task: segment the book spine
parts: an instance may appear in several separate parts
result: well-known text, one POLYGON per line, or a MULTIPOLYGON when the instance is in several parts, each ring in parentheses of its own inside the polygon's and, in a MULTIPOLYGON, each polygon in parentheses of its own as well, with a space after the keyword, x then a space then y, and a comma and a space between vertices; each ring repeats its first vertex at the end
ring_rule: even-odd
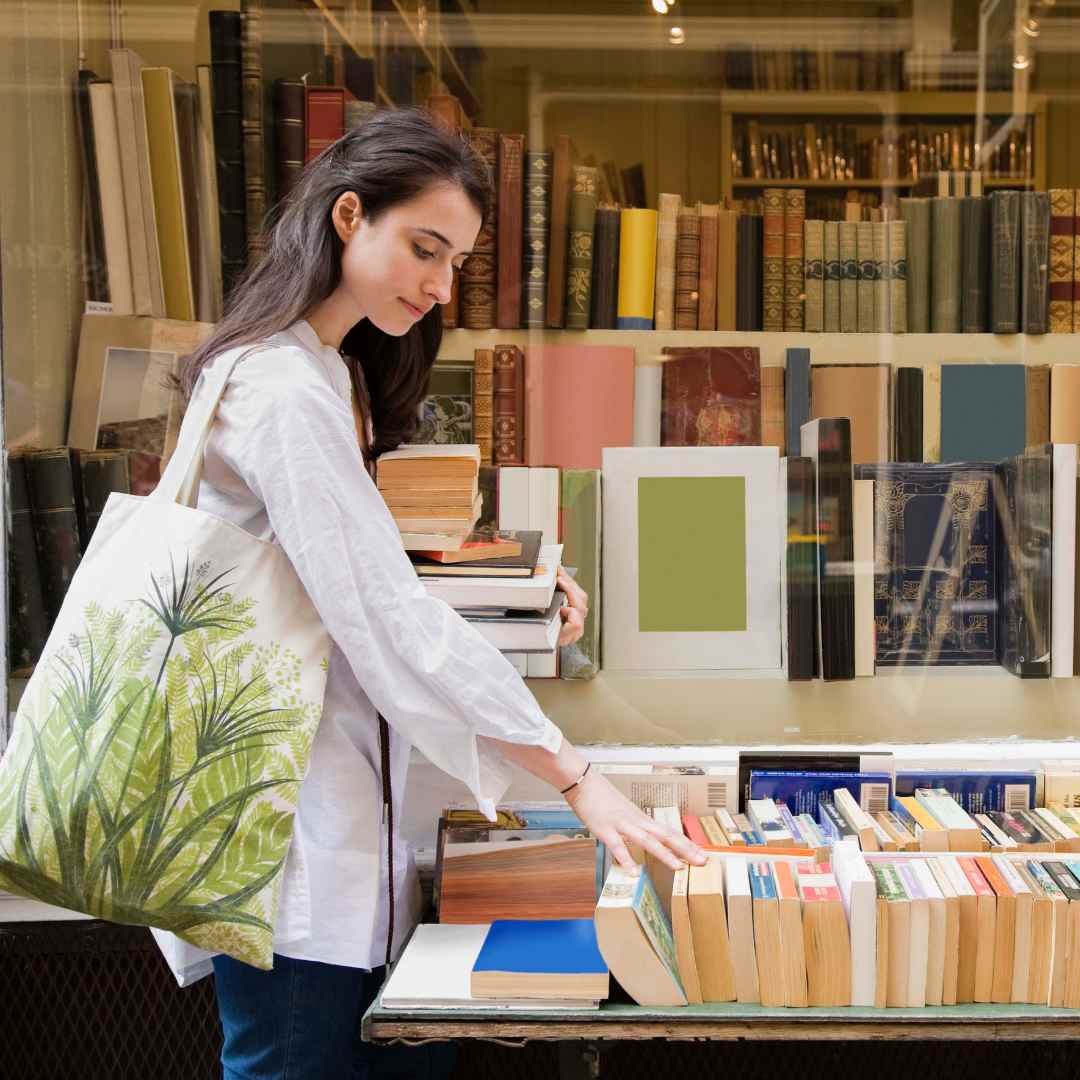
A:
POLYGON ((128 452, 124 451, 73 451, 77 457, 77 472, 72 478, 78 481, 78 504, 76 508, 82 532, 81 545, 84 552, 88 546, 111 493, 130 493, 131 487, 128 452))
POLYGON ((598 673, 600 666, 600 567, 601 475, 599 470, 566 469, 562 471, 561 514, 562 559, 564 564, 575 568, 574 578, 589 596, 589 608, 581 638, 572 645, 559 648, 560 677, 566 679, 591 679, 598 673))
POLYGON ((524 354, 518 346, 496 346, 494 350, 493 371, 493 439, 492 462, 497 466, 524 464, 524 354))
POLYGON ((46 613, 50 625, 55 621, 72 578, 80 560, 80 547, 70 453, 66 448, 51 450, 31 451, 26 455, 27 471, 38 564, 46 613))
POLYGON ((787 516, 786 563, 787 586, 786 651, 789 680, 811 680, 817 669, 815 650, 816 600, 816 565, 819 552, 818 548, 813 463, 808 457, 789 457, 787 463, 787 516))
MULTIPOLYGON (((479 232, 471 255, 461 269, 461 323, 466 329, 486 330, 495 328, 496 312, 497 211, 493 210, 488 215, 479 232)), ((486 164, 492 177, 497 176, 498 154, 498 133, 492 128, 474 128, 468 137, 472 148, 486 164)))
POLYGON ((930 212, 929 200, 922 198, 904 198, 899 200, 901 215, 907 223, 907 274, 908 333, 925 333, 930 331, 930 293, 931 277, 930 212))
POLYGON ((524 136, 519 134, 500 134, 498 138, 497 315, 496 325, 500 329, 519 329, 521 324, 523 178, 524 136))
POLYGON ((572 173, 572 189, 570 201, 565 312, 567 327, 573 329, 587 329, 589 325, 594 252, 593 247, 597 202, 598 172, 594 167, 574 166, 572 173))
POLYGON ((309 87, 305 87, 305 163, 310 162, 344 134, 344 89, 337 87, 309 87))
POLYGON ((896 416, 895 427, 896 437, 895 460, 899 462, 923 462, 923 370, 917 367, 903 367, 896 370, 896 416))
POLYGON ((786 349, 785 405, 786 415, 786 447, 789 455, 796 455, 800 453, 801 437, 801 428, 810 418, 810 350, 806 348, 795 347, 786 349))
POLYGON ((874 254, 874 246, 873 223, 860 221, 856 225, 856 237, 858 276, 857 310, 858 314, 858 332, 863 333, 875 332, 875 281, 877 266, 874 254))
POLYGON ((563 328, 565 316, 564 312, 570 188, 573 151, 569 135, 556 135, 553 144, 548 246, 548 270, 546 312, 546 325, 550 328, 563 328))
POLYGON ((736 331, 757 331, 762 329, 762 262, 763 218, 759 215, 739 214, 737 222, 736 297, 736 331))
POLYGON ((266 209, 265 165, 264 161, 262 29, 263 0, 241 0, 242 21, 242 122, 245 188, 245 218, 247 233, 248 258, 256 258, 261 254, 264 243, 262 232, 266 209))
POLYGON ((494 350, 487 348, 481 348, 474 351, 474 438, 480 449, 481 465, 491 465, 493 458, 493 441, 494 409, 493 404, 494 350))
POLYGON ((649 209, 631 208, 620 211, 619 266, 617 312, 617 329, 649 330, 654 328, 653 319, 655 288, 657 230, 657 212, 649 209))
POLYGON ((893 333, 905 333, 907 329, 907 225, 902 219, 889 221, 886 228, 887 242, 889 321, 889 330, 893 333))
POLYGON ((681 208, 681 195, 661 193, 658 198, 658 227, 655 296, 655 329, 668 330, 674 329, 675 302, 676 253, 678 230, 678 219, 681 208))
POLYGON ((294 186, 304 166, 305 150, 304 121, 304 84, 297 79, 276 79, 274 86, 276 154, 276 198, 278 202, 286 198, 294 186))
MULTIPOLYGON (((76 117, 81 165, 86 186, 88 219, 85 230, 85 255, 83 261, 83 278, 87 300, 112 301, 114 313, 132 314, 130 272, 125 285, 113 288, 111 281, 116 272, 111 269, 109 251, 114 245, 107 238, 107 217, 110 200, 119 210, 116 222, 123 223, 123 203, 116 130, 115 112, 112 100, 113 88, 109 85, 106 93, 109 117, 92 118, 91 85, 99 84, 97 75, 92 71, 80 68, 75 81, 76 117), (95 150, 95 140, 101 145, 100 126, 111 123, 108 143, 115 153, 116 167, 110 171, 118 188, 102 196, 101 176, 102 154, 95 150), (126 301, 120 309, 113 294, 122 290, 126 301)), ((126 235, 123 246, 123 259, 127 260, 126 235)))
POLYGON ((841 298, 842 264, 840 258, 839 223, 834 221, 824 222, 823 243, 823 326, 824 332, 841 332, 841 298))
POLYGON ((701 220, 697 208, 680 210, 677 221, 675 293, 675 330, 696 330, 698 325, 698 306, 701 220))
POLYGON ((8 594, 9 659, 12 676, 28 672, 38 660, 45 646, 49 627, 38 560, 26 460, 23 454, 10 454, 7 459, 9 502, 8 535, 8 594))
POLYGON ((761 444, 767 446, 776 446, 782 457, 786 451, 785 432, 786 426, 785 403, 785 369, 778 366, 770 366, 761 368, 761 444))
POLYGON ((1080 190, 1073 189, 1075 211, 1074 222, 1072 283, 1073 289, 1073 322, 1074 332, 1080 332, 1080 190))
POLYGON ((1021 256, 1020 233, 1020 193, 1015 191, 994 191, 990 197, 991 209, 991 332, 996 333, 1018 333, 1020 325, 1020 266, 1021 256))
POLYGON ((619 244, 620 214, 617 208, 608 206, 597 208, 594 235, 593 274, 589 327, 600 329, 615 329, 617 316, 617 279, 619 260, 619 244))
POLYGON ((804 275, 803 267, 804 255, 804 243, 803 228, 806 206, 806 193, 804 189, 788 188, 784 190, 784 289, 784 331, 801 331, 804 327, 803 295, 804 275))
POLYGON ((936 333, 960 333, 961 241, 960 200, 952 197, 936 197, 931 200, 931 223, 933 234, 933 261, 931 279, 931 330, 936 333))
POLYGON ((785 327, 785 240, 784 189, 765 188, 764 194, 762 277, 762 331, 783 331, 785 327))
POLYGON ((213 98, 213 126, 218 188, 223 293, 226 298, 245 267, 247 246, 245 166, 242 112, 241 35, 242 14, 234 11, 211 11, 209 15, 213 98))
POLYGON ((1022 329, 1025 334, 1045 334, 1047 330, 1048 309, 1050 205, 1047 192, 1022 192, 1022 285, 1021 289, 1022 307, 1022 329))
POLYGON ((703 204, 700 208, 700 226, 698 282, 698 304, 696 328, 700 330, 717 330, 717 269, 719 238, 719 207, 714 204, 703 204))
POLYGON ((964 197, 961 202, 963 256, 962 272, 961 333, 978 333, 987 331, 987 291, 989 256, 989 201, 984 197, 964 197))
POLYGON ((1033 365, 1025 366, 1025 446, 1037 446, 1050 441, 1050 364, 1033 365))
POLYGON ((1074 193, 1072 189, 1050 189, 1049 276, 1048 327, 1050 333, 1070 333, 1074 331, 1072 307, 1072 251, 1074 239, 1074 193))
POLYGON ((809 332, 823 332, 825 322, 825 222, 817 220, 807 220, 804 224, 804 292, 805 300, 804 329, 809 332))
POLYGON ((876 333, 888 333, 890 328, 889 302, 890 296, 890 266, 887 225, 885 221, 871 222, 874 264, 874 329, 876 333))
POLYGON ((840 320, 839 331, 845 333, 854 333, 859 330, 858 319, 858 293, 859 267, 857 243, 857 222, 841 222, 837 225, 840 265, 840 320))
POLYGON ((526 152, 525 157, 525 169, 524 264, 523 323, 526 328, 539 329, 545 327, 547 290, 547 252, 551 188, 552 154, 547 152, 526 152))
POLYGON ((717 312, 715 326, 716 330, 731 331, 737 330, 739 285, 738 264, 739 240, 739 216, 736 211, 720 208, 718 212, 717 241, 717 254, 715 282, 717 312))

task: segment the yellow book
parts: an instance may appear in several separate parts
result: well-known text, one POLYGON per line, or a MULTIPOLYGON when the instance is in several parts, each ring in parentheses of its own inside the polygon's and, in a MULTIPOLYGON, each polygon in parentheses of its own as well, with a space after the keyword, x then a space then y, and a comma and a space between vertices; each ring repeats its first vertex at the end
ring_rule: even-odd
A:
POLYGON ((924 806, 914 796, 898 796, 896 800, 907 812, 919 827, 918 836, 920 849, 924 851, 949 851, 948 832, 924 806))
POLYGON ((195 308, 175 104, 175 74, 168 67, 144 67, 141 71, 158 242, 160 254, 167 318, 190 321, 195 319, 195 308))
POLYGON ((620 212, 620 237, 617 324, 617 329, 638 330, 653 330, 657 243, 658 215, 654 210, 630 208, 620 212))

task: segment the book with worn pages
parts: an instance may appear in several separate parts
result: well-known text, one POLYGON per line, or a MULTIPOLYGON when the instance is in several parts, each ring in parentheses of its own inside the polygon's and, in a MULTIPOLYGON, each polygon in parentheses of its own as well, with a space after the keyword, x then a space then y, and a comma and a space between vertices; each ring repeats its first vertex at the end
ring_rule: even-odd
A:
MULTIPOLYGON (((485 557, 474 559, 459 559, 469 546, 470 540, 458 552, 440 552, 414 551, 410 555, 419 576, 496 577, 529 578, 535 573, 540 552, 542 533, 538 531, 501 530, 491 535, 501 538, 497 544, 483 545, 495 548, 506 546, 507 550, 485 557)), ((474 532, 475 537, 482 535, 474 532)))

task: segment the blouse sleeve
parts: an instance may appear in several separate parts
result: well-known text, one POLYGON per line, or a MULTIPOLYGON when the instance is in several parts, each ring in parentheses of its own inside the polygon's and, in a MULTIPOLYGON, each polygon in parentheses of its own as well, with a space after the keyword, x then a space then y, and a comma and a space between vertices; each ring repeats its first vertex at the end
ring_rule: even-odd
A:
POLYGON ((263 503, 273 532, 298 574, 331 637, 343 653, 368 697, 389 723, 439 767, 467 784, 488 816, 507 785, 507 774, 500 758, 477 735, 559 751, 562 733, 542 712, 513 666, 450 606, 426 593, 401 545, 398 529, 361 460, 351 408, 311 366, 311 358, 299 350, 279 348, 252 355, 234 371, 214 424, 215 450, 263 503))

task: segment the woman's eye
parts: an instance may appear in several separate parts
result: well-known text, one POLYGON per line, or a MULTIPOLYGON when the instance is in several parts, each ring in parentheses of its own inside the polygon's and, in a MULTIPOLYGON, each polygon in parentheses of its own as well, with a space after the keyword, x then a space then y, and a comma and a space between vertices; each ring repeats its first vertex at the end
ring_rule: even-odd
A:
POLYGON ((435 252, 424 248, 421 245, 413 243, 414 251, 417 257, 424 259, 431 259, 435 257, 435 252))

